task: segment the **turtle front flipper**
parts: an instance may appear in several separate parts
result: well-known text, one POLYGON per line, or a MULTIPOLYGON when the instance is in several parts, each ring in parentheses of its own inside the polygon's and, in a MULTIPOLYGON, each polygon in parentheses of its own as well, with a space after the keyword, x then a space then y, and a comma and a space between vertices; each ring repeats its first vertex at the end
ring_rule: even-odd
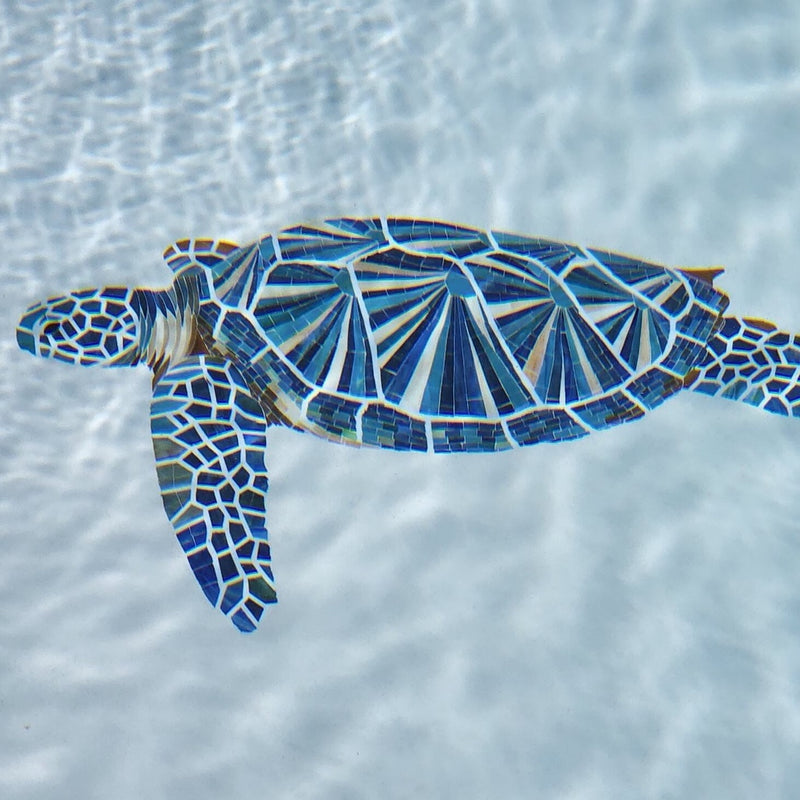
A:
POLYGON ((239 631, 254 631, 267 604, 276 602, 265 511, 268 478, 264 459, 266 450, 266 422, 259 404, 250 396, 247 386, 232 364, 221 359, 198 354, 168 368, 155 383, 151 412, 151 426, 158 478, 164 507, 198 582, 211 603, 229 617, 239 631))

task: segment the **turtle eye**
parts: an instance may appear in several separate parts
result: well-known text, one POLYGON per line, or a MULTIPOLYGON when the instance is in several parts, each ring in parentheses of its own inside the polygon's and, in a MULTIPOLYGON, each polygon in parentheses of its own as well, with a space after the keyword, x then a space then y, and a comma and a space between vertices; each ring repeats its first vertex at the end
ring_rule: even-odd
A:
POLYGON ((73 321, 69 318, 47 321, 43 328, 43 333, 52 339, 65 340, 74 338, 78 332, 73 321))
POLYGON ((60 323, 56 321, 52 320, 45 323, 42 329, 42 334, 49 338, 53 338, 59 335, 60 329, 60 323))

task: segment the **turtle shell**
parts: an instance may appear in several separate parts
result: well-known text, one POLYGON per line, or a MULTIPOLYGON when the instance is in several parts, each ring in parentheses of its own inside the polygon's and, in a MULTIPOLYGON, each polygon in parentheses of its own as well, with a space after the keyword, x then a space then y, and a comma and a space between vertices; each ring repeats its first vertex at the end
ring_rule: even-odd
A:
POLYGON ((233 251, 209 267, 209 290, 200 310, 215 347, 237 363, 275 419, 337 439, 398 449, 487 450, 572 438, 640 416, 684 386, 727 304, 727 297, 712 286, 710 273, 675 270, 615 253, 555 241, 428 220, 405 218, 343 218, 288 228, 233 251))

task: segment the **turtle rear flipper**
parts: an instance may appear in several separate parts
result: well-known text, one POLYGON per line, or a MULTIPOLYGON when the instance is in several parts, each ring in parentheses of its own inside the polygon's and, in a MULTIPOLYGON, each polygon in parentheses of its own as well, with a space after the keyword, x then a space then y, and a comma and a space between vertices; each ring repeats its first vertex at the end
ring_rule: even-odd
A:
POLYGON ((800 417, 800 337, 779 330, 773 323, 759 319, 726 316, 720 319, 718 328, 707 344, 707 353, 690 388, 699 392, 741 401, 768 411, 786 416, 800 417))
POLYGON ((262 410, 248 392, 245 382, 228 361, 197 354, 167 369, 155 383, 151 412, 151 430, 163 505, 198 582, 211 603, 229 617, 239 631, 254 631, 267 604, 276 602, 264 503, 269 483, 264 458, 266 450, 266 423, 262 410))

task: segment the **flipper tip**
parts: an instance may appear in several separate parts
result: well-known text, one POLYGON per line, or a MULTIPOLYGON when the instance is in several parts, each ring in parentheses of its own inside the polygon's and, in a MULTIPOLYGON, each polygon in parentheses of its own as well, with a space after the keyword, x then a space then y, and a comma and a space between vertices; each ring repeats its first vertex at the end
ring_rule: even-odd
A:
POLYGON ((724 267, 705 267, 699 268, 687 267, 685 268, 678 268, 679 272, 688 276, 697 278, 711 285, 718 276, 724 272, 724 267))

